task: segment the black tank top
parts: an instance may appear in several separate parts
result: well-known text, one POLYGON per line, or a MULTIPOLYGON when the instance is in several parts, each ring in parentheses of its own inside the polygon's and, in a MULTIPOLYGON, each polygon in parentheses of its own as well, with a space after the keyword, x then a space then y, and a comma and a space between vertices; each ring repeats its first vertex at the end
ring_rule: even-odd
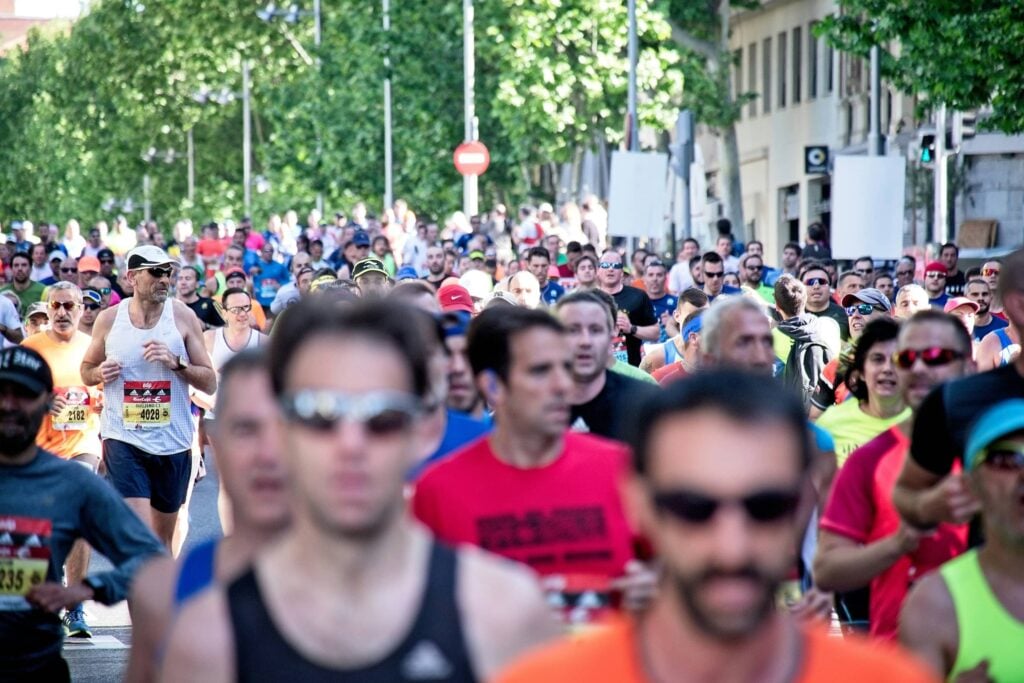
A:
POLYGON ((434 541, 431 549, 427 578, 419 609, 411 628, 399 645, 380 661, 364 667, 352 669, 330 669, 309 661, 283 638, 268 612, 252 568, 228 586, 227 595, 235 643, 237 681, 301 681, 308 683, 323 681, 354 683, 440 682, 476 682, 467 650, 456 601, 457 554, 450 548, 434 541))

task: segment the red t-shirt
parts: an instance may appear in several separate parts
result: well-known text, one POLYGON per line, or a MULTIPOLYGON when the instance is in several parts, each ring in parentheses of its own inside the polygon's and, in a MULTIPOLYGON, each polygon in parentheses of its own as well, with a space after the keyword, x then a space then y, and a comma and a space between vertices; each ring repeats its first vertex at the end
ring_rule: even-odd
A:
MULTIPOLYGON (((910 448, 910 441, 898 427, 892 427, 853 452, 836 475, 820 524, 822 529, 866 545, 896 533, 900 523, 899 515, 892 501, 893 490, 910 448)), ((967 525, 941 524, 933 535, 922 539, 916 551, 903 556, 889 568, 874 578, 870 585, 870 631, 873 636, 892 640, 897 636, 900 610, 912 583, 941 564, 965 551, 967 539, 967 525)))
POLYGON ((588 434, 567 432, 562 454, 545 467, 519 468, 506 464, 495 456, 488 437, 482 437, 426 470, 417 483, 412 501, 412 512, 442 540, 450 544, 467 543, 526 564, 544 577, 549 596, 574 621, 590 621, 570 614, 577 607, 598 612, 615 601, 607 585, 609 579, 623 575, 627 562, 634 558, 634 535, 628 524, 619 495, 619 485, 629 466, 629 451, 624 445, 588 434))
POLYGON ((651 373, 653 378, 663 387, 676 381, 684 378, 689 375, 682 363, 677 361, 664 366, 651 373))

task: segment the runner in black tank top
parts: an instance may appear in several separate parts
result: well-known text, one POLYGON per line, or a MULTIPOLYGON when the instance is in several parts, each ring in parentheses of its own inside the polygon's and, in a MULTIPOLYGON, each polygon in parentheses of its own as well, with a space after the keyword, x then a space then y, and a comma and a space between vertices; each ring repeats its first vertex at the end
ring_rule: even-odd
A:
POLYGON ((348 683, 396 683, 420 681, 470 682, 476 680, 467 650, 456 600, 456 576, 458 557, 453 550, 435 541, 431 549, 428 574, 419 609, 411 628, 399 644, 382 660, 363 667, 348 669, 327 668, 307 659, 285 640, 267 609, 254 571, 250 569, 228 587, 227 596, 232 627, 234 631, 237 681, 281 681, 344 681, 348 683))

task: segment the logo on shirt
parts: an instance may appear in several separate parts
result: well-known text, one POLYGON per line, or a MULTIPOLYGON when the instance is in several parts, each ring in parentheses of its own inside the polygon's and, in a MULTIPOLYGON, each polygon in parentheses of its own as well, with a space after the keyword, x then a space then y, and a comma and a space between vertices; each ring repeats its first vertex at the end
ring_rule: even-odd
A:
POLYGON ((409 680, 440 680, 448 678, 452 673, 453 669, 452 665, 433 641, 423 640, 417 643, 401 663, 401 669, 405 678, 409 680))

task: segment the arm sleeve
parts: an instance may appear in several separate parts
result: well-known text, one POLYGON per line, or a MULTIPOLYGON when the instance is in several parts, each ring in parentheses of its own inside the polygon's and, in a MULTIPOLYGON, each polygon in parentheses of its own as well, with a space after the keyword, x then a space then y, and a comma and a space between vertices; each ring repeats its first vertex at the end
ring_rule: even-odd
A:
POLYGON ((867 453, 855 451, 836 475, 821 517, 820 528, 862 543, 867 541, 874 516, 874 506, 871 496, 870 458, 866 457, 867 453))
POLYGON ((945 385, 940 385, 929 394, 920 407, 914 423, 910 456, 921 467, 939 476, 944 476, 950 472, 957 455, 954 444, 954 439, 948 428, 948 418, 945 407, 945 385))
POLYGON ((94 475, 83 470, 90 477, 81 482, 86 491, 82 514, 82 535, 89 544, 109 559, 113 565, 113 570, 88 575, 90 584, 94 587, 96 601, 110 605, 127 598, 131 581, 139 567, 148 559, 156 555, 164 554, 164 548, 144 524, 130 509, 111 486, 94 475))

